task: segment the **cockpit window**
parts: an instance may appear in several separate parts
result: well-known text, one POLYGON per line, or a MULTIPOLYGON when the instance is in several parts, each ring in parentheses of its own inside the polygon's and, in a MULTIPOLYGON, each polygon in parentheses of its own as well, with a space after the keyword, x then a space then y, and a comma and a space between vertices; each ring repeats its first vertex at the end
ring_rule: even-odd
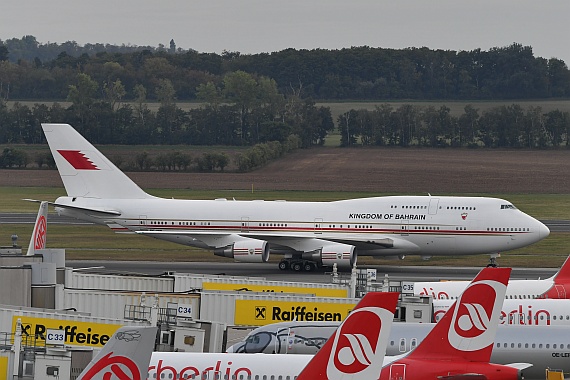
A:
POLYGON ((503 204, 505 205, 501 205, 501 209, 512 209, 516 210, 517 209, 514 205, 510 204, 503 204))

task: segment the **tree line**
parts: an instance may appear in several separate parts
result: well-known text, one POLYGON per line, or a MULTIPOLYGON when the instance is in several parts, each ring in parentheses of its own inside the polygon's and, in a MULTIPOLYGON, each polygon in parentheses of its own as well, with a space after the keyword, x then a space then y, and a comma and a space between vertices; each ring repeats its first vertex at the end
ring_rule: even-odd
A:
POLYGON ((137 99, 137 86, 143 86, 150 100, 159 100, 162 80, 170 80, 177 99, 185 101, 199 99, 198 88, 210 82, 219 87, 228 73, 240 71, 274 80, 280 93, 287 94, 293 89, 301 88, 305 97, 333 100, 394 99, 447 99, 451 100, 480 99, 536 99, 570 97, 570 72, 565 62, 556 58, 535 57, 531 47, 515 43, 509 46, 493 48, 487 51, 477 49, 470 51, 436 50, 425 48, 388 49, 363 46, 336 50, 317 49, 311 50, 288 49, 274 53, 244 54, 237 52, 205 53, 177 48, 173 40, 168 48, 162 45, 158 48, 93 44, 80 46, 73 42, 41 44, 32 36, 0 42, 0 97, 7 99, 41 99, 66 100, 69 86, 76 85, 78 73, 87 75, 98 84, 97 99, 105 99, 110 84, 120 81, 124 87, 124 98, 130 100, 137 99))
POLYGON ((99 84, 87 74, 81 73, 77 75, 74 84, 69 86, 66 99, 72 104, 67 108, 56 102, 50 106, 44 103, 37 103, 32 107, 16 102, 11 108, 0 98, 0 144, 35 144, 45 142, 40 126, 42 122, 65 122, 71 124, 90 141, 96 144, 166 144, 251 146, 274 141, 282 143, 291 141, 292 135, 300 148, 324 144, 325 136, 335 128, 329 107, 318 106, 311 99, 303 97, 298 90, 286 96, 278 91, 275 81, 265 77, 252 75, 239 70, 226 74, 219 86, 211 82, 197 86, 196 92, 201 102, 197 108, 186 111, 177 106, 175 91, 171 82, 166 79, 159 82, 157 90, 160 106, 155 113, 149 109, 144 86, 137 84, 135 91, 137 95, 132 103, 124 103, 125 88, 120 80, 104 85, 103 91, 105 95, 103 99, 97 99, 99 84))
POLYGON ((404 147, 413 146, 436 147, 539 148, 570 148, 570 113, 555 110, 546 113, 539 107, 530 107, 526 110, 517 104, 495 107, 482 112, 472 105, 467 105, 461 115, 453 116, 447 106, 436 108, 432 106, 423 107, 410 104, 405 104, 395 109, 388 103, 371 110, 362 109, 349 111, 338 116, 338 123, 341 135, 341 146, 355 146, 359 145, 376 146, 399 146, 404 147))

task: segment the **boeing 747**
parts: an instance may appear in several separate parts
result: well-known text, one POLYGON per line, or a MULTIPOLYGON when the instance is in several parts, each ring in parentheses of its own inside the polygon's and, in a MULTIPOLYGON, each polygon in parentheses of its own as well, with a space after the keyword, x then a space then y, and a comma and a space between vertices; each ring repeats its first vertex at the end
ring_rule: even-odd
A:
POLYGON ((464 255, 489 254, 493 257, 499 253, 529 245, 547 237, 550 231, 544 224, 516 208, 512 203, 502 199, 482 197, 417 196, 387 196, 324 202, 244 201, 220 199, 214 200, 180 200, 159 198, 146 193, 82 136, 68 124, 41 124, 67 193, 52 203, 59 214, 108 226, 115 231, 135 233, 186 245, 212 250, 214 254, 244 262, 267 262, 270 253, 285 255, 278 268, 310 271, 320 266, 352 268, 359 256, 388 257, 402 258, 406 255, 417 255, 428 258, 434 255, 464 255))

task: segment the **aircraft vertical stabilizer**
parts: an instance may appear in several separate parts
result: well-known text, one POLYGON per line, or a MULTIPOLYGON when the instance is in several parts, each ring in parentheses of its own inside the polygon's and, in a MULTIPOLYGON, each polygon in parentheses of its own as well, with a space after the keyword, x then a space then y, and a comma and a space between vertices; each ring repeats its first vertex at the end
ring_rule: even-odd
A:
POLYGON ((40 204, 37 216, 34 227, 28 247, 27 253, 26 255, 30 256, 35 254, 35 250, 41 249, 45 249, 46 245, 47 231, 48 201, 42 201, 40 204))
POLYGON ((126 326, 118 329, 95 358, 91 361, 78 378, 78 380, 95 380, 122 379, 142 380, 147 378, 149 364, 155 344, 157 327, 133 327, 126 326))
POLYGON ((302 371, 297 380, 321 379, 338 380, 355 380, 360 379, 365 380, 377 378, 381 371, 399 294, 395 293, 367 293, 364 298, 360 301, 346 319, 302 371))
POLYGON ((66 190, 69 197, 130 199, 152 198, 146 193, 73 128, 67 124, 41 124, 66 190))

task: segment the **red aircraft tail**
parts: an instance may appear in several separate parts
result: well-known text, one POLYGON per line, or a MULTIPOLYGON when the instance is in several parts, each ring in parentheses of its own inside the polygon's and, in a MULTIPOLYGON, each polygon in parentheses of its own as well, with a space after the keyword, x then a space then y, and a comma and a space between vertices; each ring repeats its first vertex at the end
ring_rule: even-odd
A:
POLYGON ((296 380, 312 380, 322 378, 332 380, 342 379, 347 380, 366 380, 377 378, 381 371, 399 294, 395 293, 367 293, 332 336, 307 365, 296 380))
POLYGON ((558 285, 569 285, 570 283, 570 256, 569 256, 562 265, 560 269, 556 275, 554 277, 554 283, 558 285))
POLYGON ((497 329, 509 277, 511 272, 511 268, 490 268, 483 268, 458 299, 450 308, 422 342, 406 358, 411 359, 463 360, 473 362, 489 362, 497 329))

